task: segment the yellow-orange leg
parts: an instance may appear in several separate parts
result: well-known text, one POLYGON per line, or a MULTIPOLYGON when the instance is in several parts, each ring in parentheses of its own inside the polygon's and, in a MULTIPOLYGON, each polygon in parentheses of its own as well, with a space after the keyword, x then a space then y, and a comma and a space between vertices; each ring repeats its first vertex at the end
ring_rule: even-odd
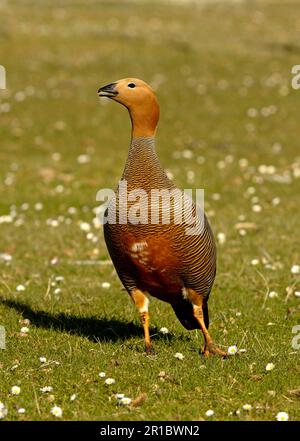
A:
POLYGON ((194 291, 190 289, 186 290, 189 299, 193 305, 193 311, 195 319, 197 320, 204 336, 205 344, 204 349, 202 352, 206 358, 211 354, 218 355, 225 358, 227 355, 226 353, 215 345, 211 337, 205 324, 204 316, 203 311, 203 305, 204 299, 198 294, 194 291))
POLYGON ((147 354, 151 353, 151 344, 149 326, 150 324, 148 308, 149 302, 148 297, 140 290, 138 289, 134 289, 130 294, 134 302, 136 307, 138 310, 140 314, 141 323, 143 327, 144 332, 145 346, 145 350, 147 354))

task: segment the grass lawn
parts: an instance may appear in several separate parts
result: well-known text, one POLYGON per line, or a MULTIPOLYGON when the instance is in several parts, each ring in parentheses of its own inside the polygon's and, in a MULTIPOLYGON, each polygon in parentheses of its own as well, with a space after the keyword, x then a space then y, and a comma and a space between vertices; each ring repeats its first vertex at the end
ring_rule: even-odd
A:
POLYGON ((7 407, 7 420, 55 420, 50 411, 54 405, 61 407, 65 420, 274 420, 278 412, 285 411, 291 420, 299 419, 299 350, 292 346, 292 328, 299 323, 300 276, 291 272, 292 265, 300 265, 300 237, 299 195, 300 189, 299 105, 300 92, 291 88, 291 67, 300 63, 300 2, 280 1, 185 3, 78 0, 0 1, 0 62, 7 70, 7 89, 0 91, 0 324, 6 329, 6 350, 0 350, 0 400, 7 407), (151 331, 157 356, 145 357, 142 330, 134 307, 113 269, 104 242, 102 230, 94 225, 97 190, 104 188, 114 188, 122 172, 129 144, 130 122, 126 110, 114 103, 98 99, 96 92, 100 86, 127 76, 139 77, 155 86, 161 106, 161 116, 157 140, 159 158, 180 188, 205 188, 206 211, 218 242, 218 272, 209 303, 212 336, 223 349, 235 344, 247 352, 222 360, 213 356, 206 360, 197 353, 203 341, 201 333, 185 331, 169 306, 154 299, 151 303, 151 331), (135 401, 129 406, 118 406, 115 393, 121 393, 135 401), (115 384, 107 386, 100 373, 115 379, 115 384), (19 396, 11 393, 13 385, 21 388, 19 396), (182 361, 174 357, 176 351, 185 355, 182 361), (171 333, 164 335, 158 331, 165 326, 171 333), (274 370, 265 371, 268 363, 274 363, 274 370), (47 386, 54 388, 49 393, 40 390, 47 386), (205 416, 208 409, 215 411, 212 417, 205 416), (252 410, 243 410, 244 404, 251 404, 252 410), (25 325, 30 332, 20 332, 25 325))

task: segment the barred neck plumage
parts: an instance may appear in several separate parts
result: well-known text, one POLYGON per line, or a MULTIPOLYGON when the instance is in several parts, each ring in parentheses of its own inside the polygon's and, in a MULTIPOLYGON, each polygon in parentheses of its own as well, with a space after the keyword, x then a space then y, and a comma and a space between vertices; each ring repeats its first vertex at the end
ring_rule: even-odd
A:
POLYGON ((153 188, 171 188, 172 184, 167 177, 165 172, 160 163, 155 148, 155 137, 136 137, 132 139, 127 159, 123 173, 122 178, 127 181, 130 186, 145 188, 145 190, 153 188))

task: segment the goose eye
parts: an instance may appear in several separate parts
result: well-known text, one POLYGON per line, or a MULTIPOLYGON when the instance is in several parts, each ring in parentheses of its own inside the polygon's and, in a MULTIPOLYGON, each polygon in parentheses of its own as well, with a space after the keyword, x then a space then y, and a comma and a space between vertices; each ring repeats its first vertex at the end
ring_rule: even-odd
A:
POLYGON ((128 82, 128 87, 131 88, 135 88, 136 87, 135 83, 131 82, 129 84, 128 82))

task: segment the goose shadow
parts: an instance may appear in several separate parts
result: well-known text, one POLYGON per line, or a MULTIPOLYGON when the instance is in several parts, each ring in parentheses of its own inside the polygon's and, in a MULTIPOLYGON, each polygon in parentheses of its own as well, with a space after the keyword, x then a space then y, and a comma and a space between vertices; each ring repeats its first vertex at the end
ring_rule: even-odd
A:
MULTIPOLYGON (((13 309, 19 313, 25 318, 28 318, 33 325, 39 328, 50 329, 60 332, 66 332, 72 335, 76 335, 87 338, 94 343, 101 342, 109 342, 124 341, 131 337, 138 337, 143 341, 144 335, 142 327, 133 323, 114 318, 100 317, 95 316, 87 317, 79 317, 62 312, 58 313, 51 313, 41 310, 34 310, 27 304, 23 302, 7 299, 0 299, 1 304, 13 309)), ((168 335, 167 338, 163 335, 159 334, 154 336, 156 340, 171 340, 173 335, 168 335)), ((150 334, 157 334, 157 329, 151 327, 150 334)))

